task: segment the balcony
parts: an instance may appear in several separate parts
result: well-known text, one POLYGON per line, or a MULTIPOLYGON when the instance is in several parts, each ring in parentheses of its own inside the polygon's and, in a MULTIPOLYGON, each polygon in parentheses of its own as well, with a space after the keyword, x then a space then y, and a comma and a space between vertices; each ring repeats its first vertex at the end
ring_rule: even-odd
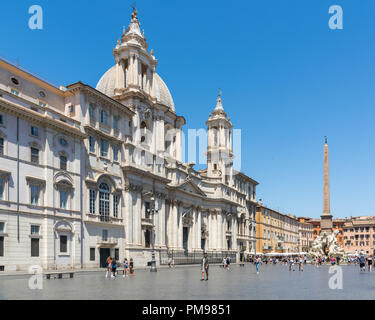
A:
POLYGON ((142 218, 141 221, 142 226, 149 227, 153 227, 153 223, 152 218, 142 218))
POLYGON ((104 238, 100 236, 97 236, 97 245, 101 245, 114 246, 118 244, 118 239, 113 237, 104 238))
POLYGON ((86 222, 97 225, 113 225, 117 226, 122 225, 123 219, 121 218, 110 216, 95 214, 88 213, 85 220, 86 222))
POLYGON ((238 234, 237 237, 237 239, 242 240, 246 240, 250 237, 248 235, 244 234, 238 234))

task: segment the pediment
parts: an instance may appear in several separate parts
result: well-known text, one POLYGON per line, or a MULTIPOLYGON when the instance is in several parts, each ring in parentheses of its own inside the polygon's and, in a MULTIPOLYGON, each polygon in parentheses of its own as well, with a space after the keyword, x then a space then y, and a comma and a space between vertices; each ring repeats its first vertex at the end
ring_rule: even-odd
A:
POLYGON ((187 180, 178 186, 177 185, 177 189, 182 191, 194 194, 198 194, 198 195, 206 197, 206 195, 199 187, 195 182, 190 179, 187 180))

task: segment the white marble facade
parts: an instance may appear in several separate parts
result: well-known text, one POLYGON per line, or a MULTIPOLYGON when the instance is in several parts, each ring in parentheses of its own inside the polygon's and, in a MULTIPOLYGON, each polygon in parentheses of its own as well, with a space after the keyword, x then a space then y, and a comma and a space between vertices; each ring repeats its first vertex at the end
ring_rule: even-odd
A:
POLYGON ((182 156, 182 128, 185 123, 184 117, 177 115, 172 97, 166 85, 156 72, 157 61, 147 44, 135 10, 128 29, 124 31, 114 50, 115 65, 104 74, 95 89, 80 82, 58 88, 40 79, 36 76, 5 61, 0 59, 0 271, 25 270, 31 265, 41 265, 46 269, 83 268, 98 267, 109 254, 121 260, 133 257, 137 266, 144 265, 151 259, 152 242, 156 250, 157 263, 160 251, 201 252, 206 251, 248 253, 255 247, 255 214, 257 182, 243 173, 233 170, 232 137, 232 125, 223 107, 220 94, 216 106, 206 123, 208 131, 207 169, 196 171, 192 164, 184 163, 182 156), (154 242, 151 232, 154 226, 154 242))

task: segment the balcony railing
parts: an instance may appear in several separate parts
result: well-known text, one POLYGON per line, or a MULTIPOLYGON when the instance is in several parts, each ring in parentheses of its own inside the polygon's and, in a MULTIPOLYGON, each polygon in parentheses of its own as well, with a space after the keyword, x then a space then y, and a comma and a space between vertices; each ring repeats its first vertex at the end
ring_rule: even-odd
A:
POLYGON ((153 226, 153 223, 152 218, 142 218, 141 221, 142 225, 145 226, 153 226))
POLYGON ((100 236, 97 236, 97 244, 102 245, 104 244, 109 245, 117 245, 118 241, 118 239, 113 237, 110 237, 104 238, 100 236))
POLYGON ((87 214, 87 220, 93 222, 100 222, 114 224, 119 224, 121 223, 123 219, 121 218, 106 215, 92 214, 88 213, 90 214, 87 214))

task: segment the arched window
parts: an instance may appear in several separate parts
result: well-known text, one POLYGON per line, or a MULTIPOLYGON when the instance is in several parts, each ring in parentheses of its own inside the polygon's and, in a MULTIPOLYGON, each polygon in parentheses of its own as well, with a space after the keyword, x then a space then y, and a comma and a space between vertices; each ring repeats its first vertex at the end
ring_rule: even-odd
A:
POLYGON ((105 221, 109 220, 110 196, 110 189, 107 183, 101 183, 99 187, 99 213, 101 216, 101 221, 105 221))

